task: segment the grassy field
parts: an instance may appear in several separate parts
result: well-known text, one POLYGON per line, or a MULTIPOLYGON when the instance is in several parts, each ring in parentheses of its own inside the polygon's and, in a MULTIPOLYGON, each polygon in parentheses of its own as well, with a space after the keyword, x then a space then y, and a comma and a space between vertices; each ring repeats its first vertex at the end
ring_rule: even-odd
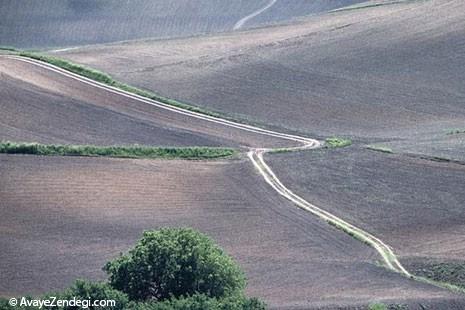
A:
POLYGON ((79 156, 133 158, 139 158, 188 159, 211 159, 227 157, 234 155, 236 151, 232 149, 226 148, 191 147, 181 148, 150 147, 144 146, 116 146, 108 147, 85 145, 47 145, 35 143, 26 143, 0 142, 0 153, 9 154, 25 154, 40 155, 63 156, 79 156))

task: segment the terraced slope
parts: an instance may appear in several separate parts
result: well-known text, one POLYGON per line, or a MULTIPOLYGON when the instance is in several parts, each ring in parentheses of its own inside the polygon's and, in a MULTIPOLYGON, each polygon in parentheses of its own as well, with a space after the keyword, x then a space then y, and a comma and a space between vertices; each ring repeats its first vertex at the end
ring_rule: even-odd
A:
MULTIPOLYGON (((133 0, 129 1, 97 0, 43 0, 39 1, 17 0, 1 0, 0 5, 0 45, 9 45, 25 48, 38 48, 61 47, 129 40, 151 37, 156 38, 187 36, 232 30, 235 24, 244 17, 260 10, 268 4, 270 0, 242 0, 238 1, 220 0, 204 0, 200 1, 184 0, 133 0)), ((243 28, 287 21, 296 17, 324 11, 363 1, 364 0, 318 0, 314 1, 294 0, 278 0, 274 7, 244 23, 243 28)))
POLYGON ((196 228, 210 235, 240 262, 249 277, 249 294, 264 298, 272 308, 291 309, 362 305, 377 299, 415 305, 420 303, 435 308, 460 309, 464 299, 447 291, 413 281, 391 272, 375 264, 379 256, 367 246, 288 203, 263 181, 250 162, 244 159, 229 161, 201 162, 150 160, 134 160, 0 155, 0 194, 1 198, 0 219, 0 243, 3 250, 0 254, 0 295, 6 295, 42 292, 65 287, 77 277, 104 279, 101 267, 104 262, 132 246, 143 230, 167 226, 188 226, 196 228))
POLYGON ((399 138, 412 140, 425 139, 445 130, 463 127, 465 119, 465 85, 462 77, 465 64, 465 2, 456 0, 437 0, 433 1, 417 1, 345 11, 308 18, 298 24, 209 37, 159 42, 153 41, 94 47, 63 53, 64 57, 102 69, 128 82, 183 100, 230 114, 251 118, 265 124, 321 135, 344 134, 367 139, 388 139, 399 138))

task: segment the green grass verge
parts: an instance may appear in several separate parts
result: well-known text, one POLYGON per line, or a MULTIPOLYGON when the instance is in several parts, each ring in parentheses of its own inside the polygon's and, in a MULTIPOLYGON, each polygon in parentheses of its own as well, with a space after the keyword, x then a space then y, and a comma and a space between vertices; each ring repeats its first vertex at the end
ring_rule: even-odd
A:
POLYGON ((369 305, 368 309, 371 310, 386 310, 388 309, 386 305, 381 303, 373 303, 369 305))
POLYGON ((363 243, 368 246, 372 247, 372 242, 364 236, 363 235, 353 231, 352 229, 345 226, 341 224, 331 221, 327 220, 328 225, 335 227, 337 229, 342 231, 350 236, 355 239, 363 243))
POLYGON ((103 72, 59 58, 33 52, 22 51, 17 53, 17 55, 37 60, 51 64, 68 71, 107 85, 147 98, 187 110, 215 117, 237 121, 237 120, 227 116, 221 113, 212 111, 195 106, 180 102, 176 100, 170 99, 146 90, 143 90, 115 80, 109 75, 103 72))
POLYGON ((406 305, 398 304, 391 304, 387 305, 382 303, 373 303, 368 306, 368 310, 407 310, 410 308, 406 305))
POLYGON ((453 129, 455 130, 451 130, 446 133, 448 135, 454 135, 461 134, 465 134, 465 129, 453 129))
POLYGON ((106 147, 102 146, 82 145, 47 145, 35 143, 26 143, 0 142, 0 153, 9 154, 25 154, 40 155, 63 156, 79 156, 102 157, 135 158, 152 158, 175 159, 187 159, 194 160, 222 158, 231 156, 236 154, 236 150, 228 148, 192 147, 165 147, 129 146, 110 146, 106 147))
POLYGON ((342 138, 336 137, 330 137, 332 138, 327 138, 325 141, 326 146, 333 148, 343 147, 350 146, 352 143, 353 142, 349 139, 342 138))
POLYGON ((19 51, 16 48, 8 46, 0 46, 0 50, 4 51, 17 52, 19 51))
POLYGON ((366 148, 370 150, 377 151, 379 152, 392 154, 394 153, 392 149, 388 147, 375 145, 368 145, 366 148))
POLYGON ((334 13, 348 11, 358 10, 372 8, 384 6, 391 5, 406 3, 420 1, 425 1, 423 0, 395 0, 391 1, 380 2, 370 3, 365 3, 357 4, 337 9, 331 10, 330 13, 334 13))

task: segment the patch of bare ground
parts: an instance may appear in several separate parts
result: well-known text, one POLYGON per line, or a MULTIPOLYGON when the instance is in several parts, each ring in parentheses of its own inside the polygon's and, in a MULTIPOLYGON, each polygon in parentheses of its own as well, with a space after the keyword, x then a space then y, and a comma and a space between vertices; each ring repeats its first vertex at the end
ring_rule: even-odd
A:
POLYGON ((289 188, 310 201, 379 237, 390 245, 401 258, 407 259, 411 262, 422 258, 450 260, 462 260, 465 253, 465 245, 463 241, 465 234, 465 226, 462 220, 465 215, 465 194, 463 190, 465 167, 459 164, 427 160, 408 156, 375 152, 354 146, 349 148, 289 154, 277 154, 268 157, 268 161, 276 173, 289 188))
POLYGON ((104 275, 100 268, 108 260, 131 247, 144 230, 168 226, 186 226, 193 227, 211 236, 237 260, 245 270, 249 279, 249 294, 264 298, 272 308, 297 309, 347 307, 366 304, 374 300, 382 300, 417 305, 448 305, 448 309, 460 309, 461 300, 459 296, 444 290, 410 280, 376 265, 377 255, 372 249, 290 204, 265 184, 250 162, 244 160, 205 162, 54 157, 0 155, 0 228, 0 295, 36 293, 67 287, 75 278, 103 279, 104 275))
POLYGON ((104 70, 125 81, 185 101, 233 115, 240 115, 267 124, 325 136, 340 133, 367 138, 408 138, 413 140, 448 129, 462 126, 465 120, 465 99, 463 73, 465 62, 465 2, 458 0, 437 0, 433 1, 415 1, 340 12, 310 17, 296 24, 214 36, 163 41, 144 41, 93 47, 61 53, 63 57, 104 70))
POLYGON ((282 145, 288 145, 285 141, 197 119, 103 90, 38 66, 18 60, 0 57, 0 139, 27 142, 114 145, 138 144, 164 146, 231 146, 240 147, 282 145))

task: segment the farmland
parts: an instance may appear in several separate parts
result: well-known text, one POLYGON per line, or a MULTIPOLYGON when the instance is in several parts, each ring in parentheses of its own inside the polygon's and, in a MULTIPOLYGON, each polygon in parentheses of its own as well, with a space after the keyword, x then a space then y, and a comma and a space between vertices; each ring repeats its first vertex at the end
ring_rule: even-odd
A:
MULTIPOLYGON (((43 0, 37 3, 25 0, 3 0, 0 4, 0 12, 1 28, 0 41, 2 45, 30 48, 66 47, 147 38, 165 38, 205 34, 232 30, 236 22, 245 16, 265 6, 270 0, 239 1, 215 0, 194 1, 184 0, 165 1, 161 0, 133 0, 129 2, 102 0, 43 0)), ((360 2, 364 0, 319 0, 315 1, 293 0, 284 0, 260 16, 247 22, 244 27, 254 27, 288 21, 297 17, 324 11, 360 2)))
POLYGON ((247 296, 257 296, 272 309, 364 309, 379 302, 391 309, 465 309, 464 177, 465 173, 465 99, 463 75, 465 64, 465 2, 457 0, 399 1, 316 0, 237 1, 207 0, 198 5, 191 1, 101 1, 45 0, 38 4, 7 0, 0 3, 0 45, 19 48, 0 49, 0 250, 0 297, 32 295, 68 288, 77 277, 95 281, 106 280, 102 265, 132 247, 144 231, 166 227, 190 227, 208 235, 236 260, 248 278, 247 296))
POLYGON ((1 236, 4 250, 1 257, 2 294, 12 295, 25 292, 36 293, 66 287, 76 278, 100 279, 104 276, 100 269, 104 262, 130 247, 145 229, 190 226, 210 235, 238 260, 245 270, 249 280, 249 295, 263 297, 273 307, 300 308, 314 306, 362 305, 375 300, 392 300, 400 303, 421 302, 428 305, 446 303, 459 305, 458 296, 441 289, 414 282, 376 265, 378 255, 369 247, 308 214, 295 208, 264 183, 247 160, 204 162, 131 160, 86 158, 19 156, 0 155, 1 187, 2 204, 1 213, 1 228, 9 234, 1 236))
POLYGON ((0 91, 2 96, 0 122, 0 139, 5 140, 24 142, 87 144, 102 145, 134 145, 132 144, 167 146, 266 146, 276 143, 286 145, 286 142, 240 130, 230 129, 207 122, 190 118, 184 115, 160 108, 156 108, 145 103, 91 86, 53 71, 18 60, 0 57, 0 71, 3 75, 0 91))
POLYGON ((426 139, 435 134, 462 127, 465 116, 462 71, 465 64, 463 43, 464 31, 464 5, 462 1, 418 1, 314 16, 292 25, 224 35, 164 41, 146 41, 88 48, 61 53, 63 57, 104 70, 128 83, 156 91, 171 97, 232 115, 247 117, 264 124, 308 134, 324 135, 346 134, 366 139, 426 139))

